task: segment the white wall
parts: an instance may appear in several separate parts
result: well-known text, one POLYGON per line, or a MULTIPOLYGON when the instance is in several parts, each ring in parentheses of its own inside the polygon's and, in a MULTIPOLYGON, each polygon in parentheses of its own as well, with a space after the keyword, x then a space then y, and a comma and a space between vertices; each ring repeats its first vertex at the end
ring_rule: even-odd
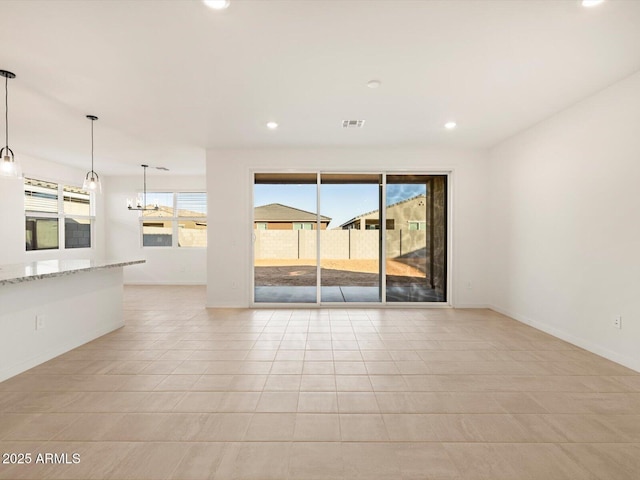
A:
MULTIPOLYGON (((10 264, 36 260, 63 258, 101 258, 105 256, 104 241, 105 226, 104 219, 104 206, 102 197, 97 194, 95 199, 96 211, 96 219, 94 226, 93 249, 67 249, 25 252, 25 220, 23 179, 0 177, 0 223, 2 230, 0 237, 0 264, 10 264)), ((85 177, 86 171, 43 160, 21 155, 20 159, 24 176, 66 184, 80 187, 85 177)))
MULTIPOLYGON (((127 199, 134 197, 136 193, 142 190, 142 170, 138 176, 109 176, 109 188, 105 196, 105 215, 109 226, 106 239, 108 258, 125 259, 146 259, 146 264, 130 266, 124 269, 124 284, 206 284, 207 275, 206 264, 206 249, 201 248, 155 247, 141 247, 140 212, 127 210, 127 199)), ((205 176, 176 176, 168 172, 147 177, 147 191, 206 191, 205 176)))
POLYGON ((640 72, 616 84, 497 146, 490 154, 491 187, 490 212, 491 275, 488 279, 492 308, 630 367, 640 371, 640 72), (623 330, 612 327, 615 315, 623 316, 623 330))
POLYGON ((486 305, 487 209, 488 188, 487 159, 485 152, 463 150, 388 148, 369 149, 359 148, 325 149, 281 149, 209 150, 207 154, 207 189, 210 217, 215 211, 215 223, 210 221, 208 236, 208 307, 248 307, 251 299, 252 213, 252 169, 277 171, 281 169, 335 171, 399 171, 426 172, 434 170, 453 170, 451 186, 453 195, 453 260, 451 268, 453 284, 451 295, 454 305, 460 307, 486 305))
POLYGON ((2 225, 0 237, 0 265, 24 262, 23 258, 25 254, 25 219, 23 198, 24 194, 23 181, 19 179, 9 178, 0 176, 0 225, 2 225))

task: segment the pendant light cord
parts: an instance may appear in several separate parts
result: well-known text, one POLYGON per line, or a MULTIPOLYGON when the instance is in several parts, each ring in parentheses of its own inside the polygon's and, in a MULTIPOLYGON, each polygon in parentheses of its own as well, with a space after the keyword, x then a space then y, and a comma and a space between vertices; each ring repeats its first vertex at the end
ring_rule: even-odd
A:
POLYGON ((145 166, 144 165, 143 174, 143 185, 144 199, 144 203, 143 208, 146 208, 146 171, 147 167, 145 166))
POLYGON ((93 126, 94 122, 92 119, 91 124, 91 171, 93 174, 94 170, 94 128, 93 126))
POLYGON ((8 144, 8 91, 8 77, 5 77, 5 123, 6 127, 5 132, 6 147, 7 151, 9 149, 8 144))

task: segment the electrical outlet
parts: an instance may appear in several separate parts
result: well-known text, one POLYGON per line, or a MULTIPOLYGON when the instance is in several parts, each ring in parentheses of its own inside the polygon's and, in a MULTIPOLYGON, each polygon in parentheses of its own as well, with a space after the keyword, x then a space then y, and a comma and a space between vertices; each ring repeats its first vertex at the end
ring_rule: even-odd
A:
POLYGON ((36 315, 35 329, 37 330, 41 330, 45 328, 45 319, 43 315, 39 314, 40 315, 36 315))
POLYGON ((622 317, 619 315, 614 318, 613 326, 620 330, 622 327, 622 317))

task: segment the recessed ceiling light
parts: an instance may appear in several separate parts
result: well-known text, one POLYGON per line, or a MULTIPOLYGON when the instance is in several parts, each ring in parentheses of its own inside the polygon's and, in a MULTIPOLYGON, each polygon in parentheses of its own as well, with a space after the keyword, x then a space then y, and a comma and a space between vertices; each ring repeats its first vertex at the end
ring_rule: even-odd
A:
POLYGON ((604 0, 582 0, 582 6, 588 8, 596 6, 604 2, 604 0))
POLYGON ((222 10, 228 8, 230 4, 230 0, 203 0, 203 3, 207 6, 213 9, 218 10, 222 10))
POLYGON ((278 127, 278 123, 273 121, 269 121, 266 125, 269 129, 276 129, 278 127))
POLYGON ((456 128, 457 127, 457 123, 453 121, 448 121, 450 122, 445 123, 444 127, 447 129, 451 130, 456 128))
POLYGON ((379 88, 381 85, 381 81, 377 80, 369 80, 371 81, 367 82, 367 87, 373 89, 379 88))

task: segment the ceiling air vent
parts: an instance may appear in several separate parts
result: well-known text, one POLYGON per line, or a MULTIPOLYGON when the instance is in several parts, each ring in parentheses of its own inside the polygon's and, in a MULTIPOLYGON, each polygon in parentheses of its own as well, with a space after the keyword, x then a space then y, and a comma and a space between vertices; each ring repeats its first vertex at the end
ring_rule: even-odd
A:
POLYGON ((345 128, 362 128, 365 122, 365 120, 343 120, 342 123, 342 127, 345 128))

